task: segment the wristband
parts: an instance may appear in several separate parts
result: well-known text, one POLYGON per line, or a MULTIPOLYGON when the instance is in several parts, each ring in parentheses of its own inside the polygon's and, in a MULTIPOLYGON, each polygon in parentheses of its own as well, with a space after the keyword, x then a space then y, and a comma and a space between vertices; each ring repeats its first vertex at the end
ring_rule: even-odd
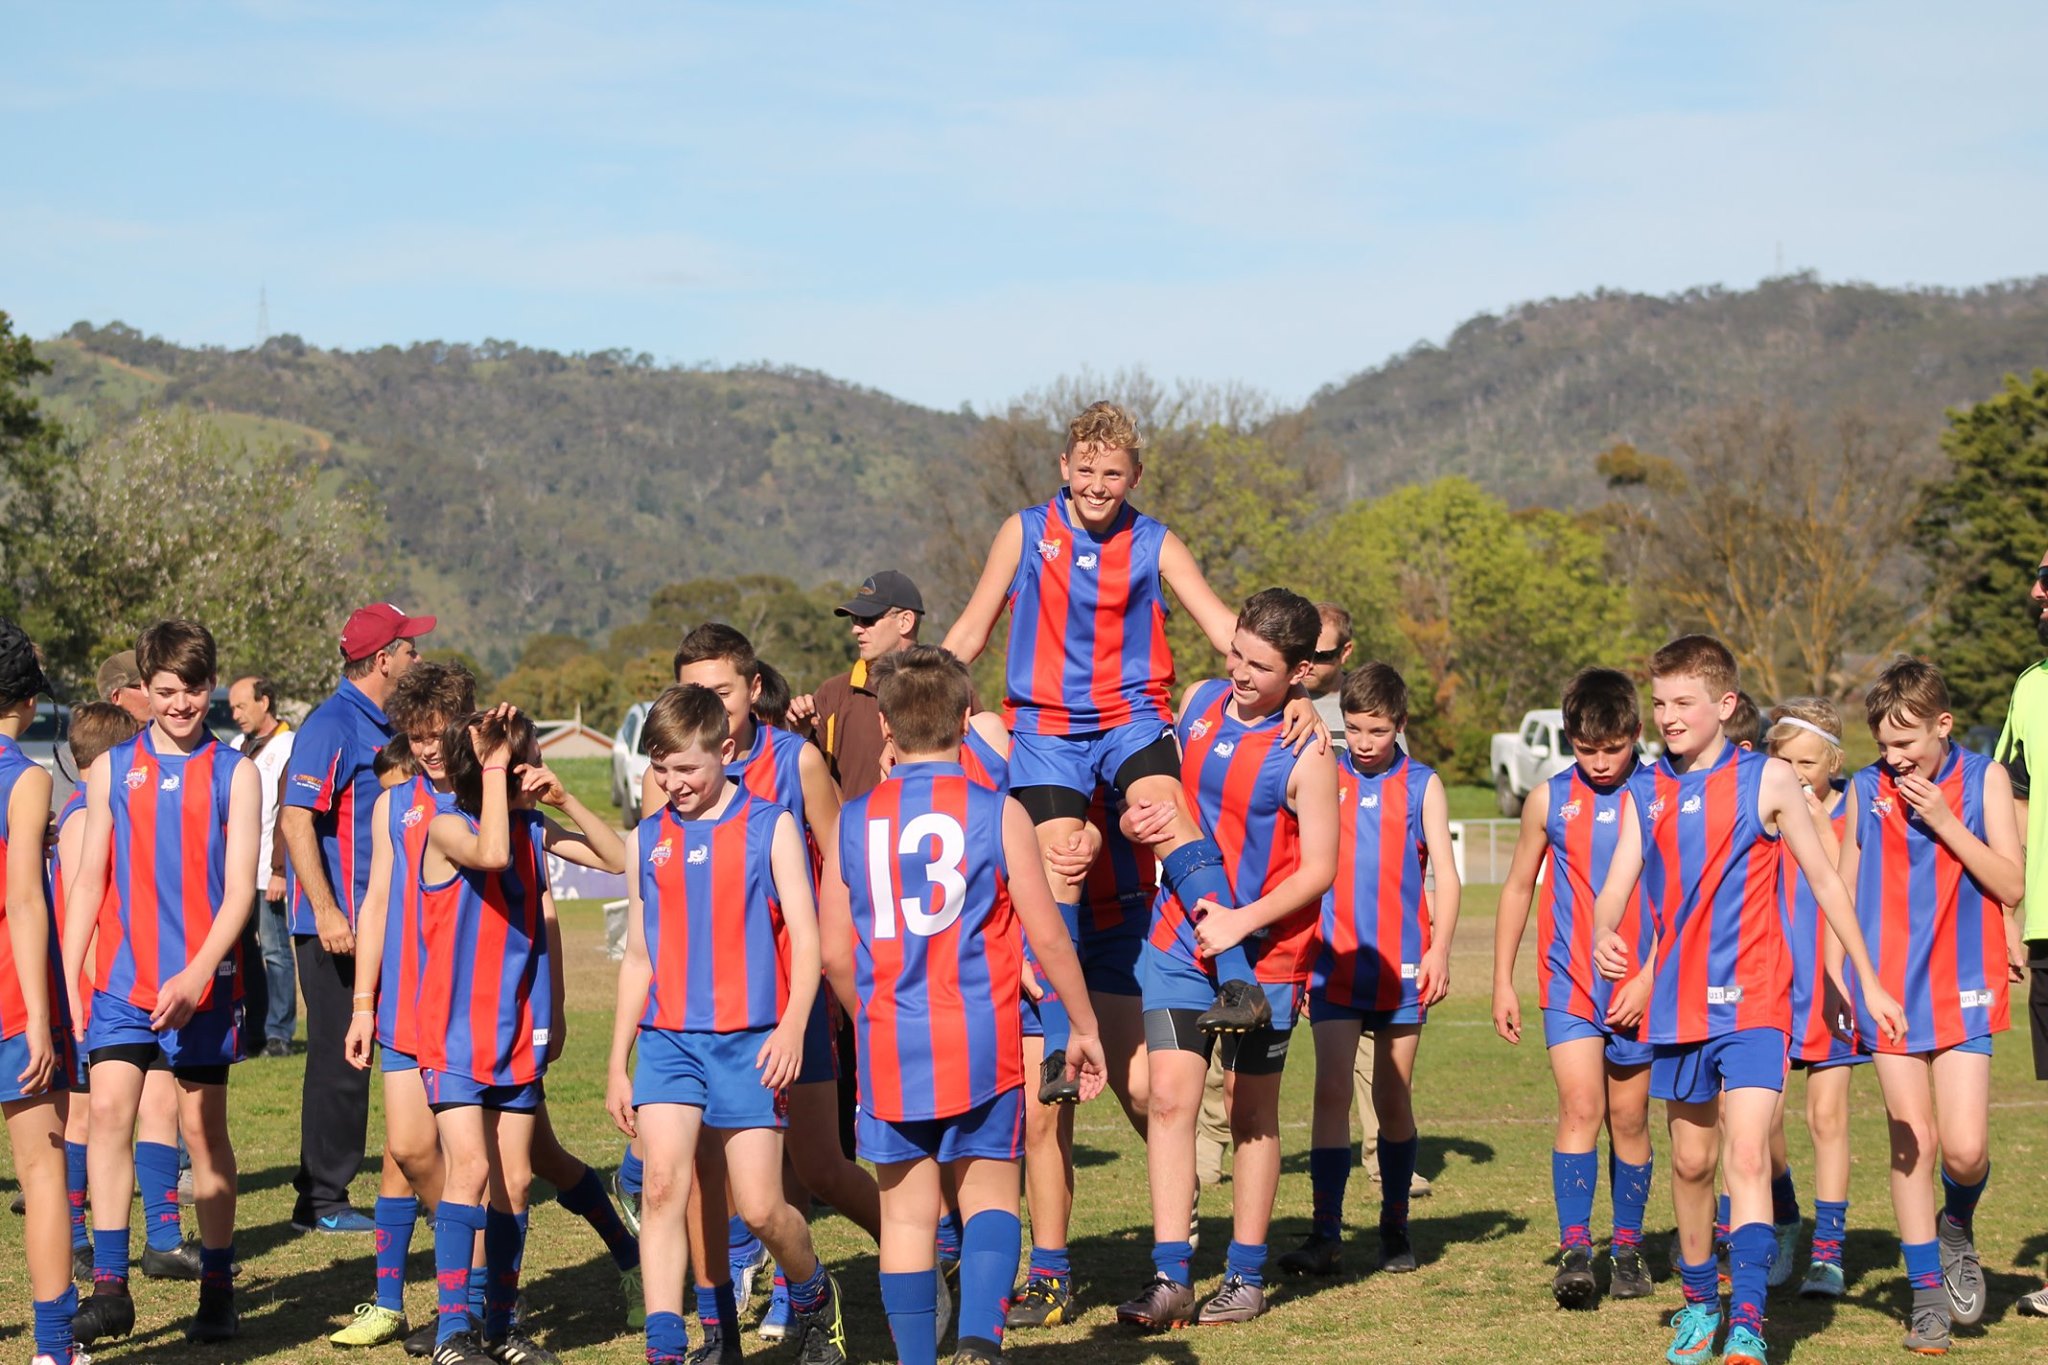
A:
POLYGON ((375 998, 374 994, 363 993, 352 995, 352 1004, 374 1004, 375 998))
POLYGON ((375 1017, 375 1011, 366 1009, 358 1009, 353 1011, 351 1017, 375 1017))
POLYGON ((487 765, 483 767, 482 772, 489 773, 494 771, 501 772, 507 771, 507 765, 500 764, 498 765, 487 765))

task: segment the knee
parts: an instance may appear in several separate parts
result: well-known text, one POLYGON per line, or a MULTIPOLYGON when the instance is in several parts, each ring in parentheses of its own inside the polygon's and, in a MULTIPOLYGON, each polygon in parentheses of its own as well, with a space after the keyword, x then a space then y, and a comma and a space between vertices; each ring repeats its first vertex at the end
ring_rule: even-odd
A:
POLYGON ((1737 1138, 1731 1137, 1727 1144, 1726 1163, 1731 1180, 1759 1181, 1769 1179, 1771 1164, 1768 1141, 1760 1137, 1745 1136, 1737 1138))
POLYGON ((1146 1112, 1149 1123, 1166 1128, 1193 1126, 1200 1102, 1193 1096, 1178 1093, 1174 1086, 1152 1087, 1147 1097, 1146 1112))
POLYGON ((750 1189, 732 1191, 732 1199, 734 1210, 747 1227, 758 1235, 760 1229, 769 1226, 783 1207, 787 1207, 778 1186, 768 1190, 750 1189))
POLYGON ((1715 1154, 1710 1143, 1695 1145, 1674 1144, 1671 1155, 1671 1161, 1674 1180, 1689 1184, 1712 1183, 1715 1171, 1715 1154))
POLYGON ((1908 1168, 1918 1165, 1935 1147, 1936 1135, 1933 1123, 1929 1119, 1892 1117, 1888 1123, 1894 1166, 1908 1168))
POLYGON ((1942 1154, 1945 1169, 1964 1183, 1970 1183, 1981 1177, 1988 1165, 1988 1145, 1984 1134, 1972 1134, 1943 1143, 1942 1154))
POLYGON ((644 1168, 642 1191, 643 1207, 665 1212, 681 1207, 689 1193, 689 1180, 686 1173, 678 1169, 666 1168, 658 1169, 650 1165, 644 1168))
POLYGON ((1600 1103, 1589 1096, 1574 1092, 1561 1092, 1559 1100, 1559 1121, 1561 1126, 1575 1133, 1584 1133, 1597 1130, 1603 1117, 1600 1103))

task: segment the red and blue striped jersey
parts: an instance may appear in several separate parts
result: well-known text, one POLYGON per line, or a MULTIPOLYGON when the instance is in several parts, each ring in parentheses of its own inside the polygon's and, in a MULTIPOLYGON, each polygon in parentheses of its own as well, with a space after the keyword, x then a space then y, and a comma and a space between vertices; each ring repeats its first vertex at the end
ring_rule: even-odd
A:
MULTIPOLYGON (((0 894, 0 1038, 13 1038, 25 1032, 29 1024, 7 920, 6 896, 0 894)), ((39 852, 44 833, 40 820, 35 830, 17 832, 10 829, 9 807, 17 781, 35 765, 13 739, 0 735, 0 873, 4 873, 9 842, 16 837, 33 840, 39 852)), ((46 889, 44 913, 49 919, 47 955, 54 961, 46 965, 48 1005, 53 1032, 67 1029, 70 1017, 62 979, 62 959, 54 903, 46 889)))
MULTIPOLYGON (((82 965, 79 979, 71 993, 72 1018, 80 1029, 89 1024, 94 980, 95 961, 89 956, 82 965)), ((64 874, 59 844, 52 844, 49 877, 49 898, 56 924, 61 928, 66 922, 66 907, 64 874)), ((81 786, 74 790, 58 814, 56 828, 60 839, 65 826, 75 818, 83 818, 86 808, 86 789, 81 786)), ((100 913, 95 917, 95 924, 115 912, 116 889, 111 879, 111 864, 100 913)))
MULTIPOLYGON (((155 1009, 161 984, 186 968, 210 931, 222 902, 228 817, 233 776, 243 757, 207 735, 190 754, 159 753, 153 744, 152 726, 107 751, 113 841, 111 871, 115 897, 102 907, 98 926, 95 978, 100 989, 144 1011, 155 1009)), ((218 1003, 217 990, 227 989, 240 998, 239 944, 222 959, 216 976, 200 995, 199 1009, 218 1003)))
POLYGON ((1099 538, 1070 519, 1065 488, 1045 504, 1020 511, 1022 539, 1018 568, 1008 594, 1011 621, 1006 666, 1006 718, 1013 732, 1059 735, 1092 733, 1143 719, 1170 723, 1174 669, 1164 630, 1168 608, 1159 577, 1159 556, 1167 531, 1164 525, 1124 505, 1108 532, 1099 538))
MULTIPOLYGON (((1282 719, 1277 713, 1249 725, 1229 714, 1230 684, 1219 679, 1199 683, 1179 722, 1183 792, 1202 830, 1218 844, 1236 904, 1246 905, 1268 892, 1300 865, 1299 821, 1287 803, 1287 788, 1298 757, 1281 739, 1282 719)), ((1256 956, 1255 975, 1262 982, 1299 984, 1307 981, 1316 948, 1320 906, 1314 901, 1268 928, 1263 938, 1247 941, 1256 956)), ((1151 944, 1189 964, 1213 973, 1213 964, 1197 957, 1193 923, 1175 895, 1162 884, 1150 937, 1151 944)))
MULTIPOLYGON (((374 808, 381 789, 374 771, 375 756, 393 735, 383 711, 351 681, 344 679, 331 697, 313 709, 297 733, 287 765, 282 800, 284 806, 311 810, 323 866, 336 903, 352 927, 369 884, 374 808)), ((298 884, 296 870, 286 859, 290 929, 295 936, 318 933, 310 899, 298 884)))
POLYGON ((737 778, 747 790, 755 796, 791 811, 801 827, 805 825, 804 792, 801 780, 800 759, 807 742, 795 733, 756 722, 753 741, 747 752, 726 767, 728 775, 737 778))
POLYGON ((1113 794, 1107 787, 1096 788, 1087 817, 1102 835, 1103 843, 1083 885, 1082 928, 1085 933, 1105 933, 1122 927, 1128 920, 1145 920, 1158 891, 1157 859, 1151 845, 1134 844, 1122 834, 1113 794))
MULTIPOLYGON (((1628 778, 1605 790, 1591 784, 1576 764, 1548 779, 1546 829, 1548 852, 1537 894, 1539 1008, 1563 1012, 1604 1026, 1615 985, 1597 972, 1593 960, 1594 901, 1606 881, 1627 805, 1628 778)), ((1653 938, 1646 898, 1639 887, 1617 928, 1640 970, 1643 948, 1653 938)))
POLYGON ((1388 769, 1373 775, 1359 773, 1348 751, 1338 755, 1339 840, 1336 878, 1320 905, 1320 946, 1310 984, 1332 1003, 1359 1010, 1390 1011, 1416 1007, 1419 966, 1430 945, 1432 929, 1424 880, 1428 859, 1422 816, 1425 792, 1434 770, 1402 753, 1388 769))
POLYGON ((642 821, 637 831, 643 931, 653 971, 641 1029, 726 1033, 771 1028, 779 1023, 788 999, 790 965, 783 918, 772 869, 773 834, 785 808, 740 789, 715 819, 683 820, 667 805, 642 821))
POLYGON ((1790 965, 1779 902, 1777 838, 1764 830, 1758 815, 1761 779, 1770 758, 1729 744, 1713 767, 1676 773, 1666 758, 1638 767, 1627 783, 1641 831, 1644 863, 1640 882, 1657 936, 1657 960, 1644 1040, 1657 1044, 1693 1043, 1758 1026, 1789 1031, 1790 965))
MULTIPOLYGON (((1791 1025, 1789 1054, 1793 1060, 1807 1062, 1825 1061, 1845 1050, 1836 1030, 1844 1021, 1831 1017, 1826 1007, 1825 944, 1829 931, 1810 884, 1795 858, 1781 846, 1781 891, 1791 963, 1791 1025)), ((1845 835, 1848 805, 1845 798, 1831 818, 1837 840, 1845 835)), ((1853 966, 1843 962, 1844 983, 1853 983, 1853 966)))
POLYGON ((1007 756, 997 751, 992 744, 970 727, 967 732, 961 749, 961 763, 969 779, 1006 795, 1009 789, 1009 762, 1007 756))
MULTIPOLYGON (((421 920, 425 959, 435 966, 421 978, 416 1005, 417 1057, 423 1068, 464 1076, 484 1085, 523 1085, 539 1079, 544 1071, 554 1004, 542 899, 548 885, 544 861, 543 817, 535 810, 510 812, 511 857, 505 869, 493 871, 459 868, 447 882, 422 885, 421 920)), ((474 816, 455 810, 475 829, 474 816)))
POLYGON ((435 814, 454 809, 452 795, 438 792, 426 777, 417 776, 390 790, 386 805, 386 831, 392 856, 377 1004, 377 1036, 381 1045, 409 1055, 417 1054, 416 1006, 426 959, 421 927, 421 872, 430 824, 435 814))
MULTIPOLYGON (((1860 1039, 1874 1051, 1920 1054, 2008 1029, 2010 1020, 2002 908, 1947 847, 1931 835, 1898 789, 1890 769, 1881 763, 1859 771, 1852 779, 1859 857, 1856 905, 1860 927, 1882 987, 1904 1007, 1907 1030, 1898 1043, 1883 1038, 1860 998, 1855 1001, 1860 1039)), ((1953 744, 1934 782, 1951 810, 1973 835, 1985 839, 1984 778, 1991 759, 1953 744)))
POLYGON ((858 1076, 860 1104, 874 1117, 897 1122, 958 1116, 1023 1083, 1020 1012, 1022 937, 1009 896, 1003 829, 1004 795, 969 779, 956 763, 898 763, 888 778, 844 807, 837 833, 856 937, 858 1076))

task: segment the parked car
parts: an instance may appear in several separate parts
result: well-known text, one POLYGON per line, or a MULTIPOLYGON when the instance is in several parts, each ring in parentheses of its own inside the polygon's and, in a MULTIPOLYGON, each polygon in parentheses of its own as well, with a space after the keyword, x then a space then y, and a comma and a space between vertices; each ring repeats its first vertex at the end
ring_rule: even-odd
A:
POLYGON ((48 771, 56 772, 56 751, 68 733, 70 710, 68 706, 43 699, 37 703, 34 715, 18 742, 25 755, 48 771))
POLYGON ((1504 817, 1519 817, 1525 799, 1535 787, 1574 761, 1571 751, 1562 734, 1562 710, 1548 709, 1527 711, 1517 732, 1492 735, 1490 761, 1499 811, 1504 817))
POLYGON ((629 819, 637 810, 642 783, 650 761, 644 746, 644 725, 652 703, 642 702, 630 706, 613 739, 611 762, 611 794, 613 802, 629 819))
POLYGON ((216 686, 211 694, 205 720, 206 726, 222 744, 232 744, 241 731, 234 719, 229 700, 229 689, 225 686, 216 686))

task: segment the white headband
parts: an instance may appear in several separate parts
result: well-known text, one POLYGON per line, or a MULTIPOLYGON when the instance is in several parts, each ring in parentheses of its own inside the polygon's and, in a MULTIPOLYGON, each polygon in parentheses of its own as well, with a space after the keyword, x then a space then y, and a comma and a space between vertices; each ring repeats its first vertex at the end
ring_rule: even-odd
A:
POLYGON ((1842 747, 1841 740, 1817 725, 1796 716, 1785 715, 1772 722, 1773 727, 1780 725, 1792 726, 1818 736, 1838 750, 1842 747))

